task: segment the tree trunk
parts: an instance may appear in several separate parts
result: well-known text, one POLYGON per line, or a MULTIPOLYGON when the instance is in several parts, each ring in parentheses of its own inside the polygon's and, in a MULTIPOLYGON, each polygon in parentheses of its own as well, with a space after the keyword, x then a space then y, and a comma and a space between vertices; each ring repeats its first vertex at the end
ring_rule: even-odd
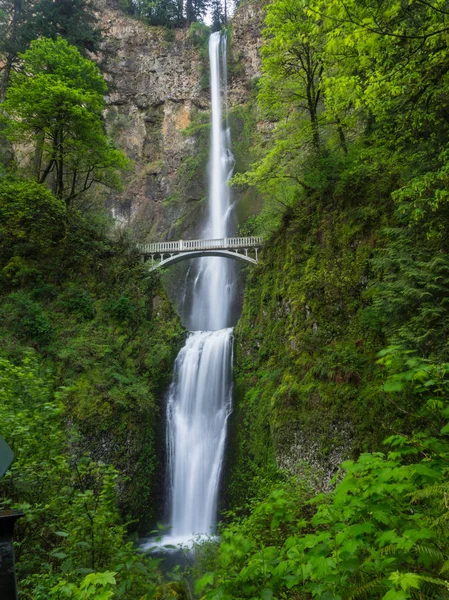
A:
POLYGON ((6 62, 3 71, 0 87, 0 102, 4 100, 13 64, 17 55, 17 40, 16 40, 18 24, 22 14, 22 0, 14 0, 13 13, 9 28, 10 33, 6 41, 5 46, 7 50, 6 62))
POLYGON ((312 141, 314 148, 317 152, 320 150, 320 141, 319 128, 316 107, 316 100, 313 93, 313 85, 309 82, 307 86, 307 96, 308 110, 310 118, 312 133, 312 141))
POLYGON ((185 8, 186 14, 186 18, 188 25, 192 24, 195 20, 195 13, 192 0, 187 0, 186 3, 185 8))
POLYGON ((338 118, 337 119, 337 129, 341 146, 344 153, 346 155, 348 154, 348 150, 346 140, 345 134, 342 126, 338 118))
POLYGON ((35 176, 37 181, 40 182, 41 171, 42 165, 43 149, 44 139, 44 132, 39 132, 37 135, 37 139, 35 151, 34 156, 33 167, 35 176))
POLYGON ((64 138, 64 133, 62 128, 59 133, 58 140, 58 171, 57 169, 58 183, 57 187, 58 191, 57 194, 59 198, 62 198, 64 193, 64 154, 63 150, 64 138))
POLYGON ((59 171, 58 156, 58 142, 59 136, 57 130, 53 135, 52 146, 52 163, 56 166, 56 171, 53 175, 51 181, 51 185, 53 194, 57 197, 58 189, 59 171))

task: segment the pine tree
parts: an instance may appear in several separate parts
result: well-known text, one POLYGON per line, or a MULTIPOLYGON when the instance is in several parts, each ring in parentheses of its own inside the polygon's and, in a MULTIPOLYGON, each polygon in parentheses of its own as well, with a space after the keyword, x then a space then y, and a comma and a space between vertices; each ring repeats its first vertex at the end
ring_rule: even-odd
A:
POLYGON ((211 28, 212 32, 220 31, 226 23, 225 15, 223 7, 221 0, 212 0, 211 5, 211 13, 212 21, 211 28))

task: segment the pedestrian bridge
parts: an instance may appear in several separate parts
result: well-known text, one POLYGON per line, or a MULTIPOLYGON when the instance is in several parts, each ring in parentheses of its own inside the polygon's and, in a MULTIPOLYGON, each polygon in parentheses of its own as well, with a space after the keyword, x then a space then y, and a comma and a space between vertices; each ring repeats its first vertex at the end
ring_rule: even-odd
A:
POLYGON ((253 264, 258 264, 258 253, 263 244, 262 237, 233 237, 217 239, 188 240, 172 241, 137 245, 144 262, 151 261, 151 271, 162 267, 167 267, 182 261, 194 258, 211 256, 215 256, 227 258, 253 264))

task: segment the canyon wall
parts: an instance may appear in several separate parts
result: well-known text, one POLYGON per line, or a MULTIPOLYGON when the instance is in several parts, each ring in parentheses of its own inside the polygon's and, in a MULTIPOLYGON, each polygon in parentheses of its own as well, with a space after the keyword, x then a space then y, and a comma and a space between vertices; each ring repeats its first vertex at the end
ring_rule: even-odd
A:
MULTIPOLYGON (((207 45, 209 34, 207 28, 199 24, 183 29, 169 29, 149 26, 115 8, 113 0, 97 4, 103 35, 101 51, 97 58, 109 86, 105 116, 106 126, 118 147, 126 151, 134 164, 123 191, 109 197, 110 206, 116 218, 133 227, 139 240, 171 239, 194 235, 201 215, 207 191, 207 166, 208 127, 210 103, 207 45)), ((231 70, 229 100, 231 108, 245 105, 249 99, 252 82, 259 74, 260 66, 258 50, 260 46, 261 12, 259 5, 249 3, 237 9, 232 24, 231 60, 235 67, 231 70)))

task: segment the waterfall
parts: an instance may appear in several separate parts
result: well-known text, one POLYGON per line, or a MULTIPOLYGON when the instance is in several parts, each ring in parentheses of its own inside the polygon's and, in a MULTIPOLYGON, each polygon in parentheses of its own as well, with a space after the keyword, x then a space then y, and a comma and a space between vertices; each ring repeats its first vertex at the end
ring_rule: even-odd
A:
MULTIPOLYGON (((211 126, 209 172, 208 218, 202 233, 202 238, 213 239, 228 237, 231 233, 231 218, 232 210, 230 189, 227 183, 232 174, 234 163, 234 158, 231 151, 231 141, 229 125, 227 119, 227 108, 222 99, 222 82, 224 86, 225 92, 224 98, 226 99, 226 37, 217 32, 210 36, 209 46, 211 92, 211 126)), ((235 281, 234 262, 221 258, 204 258, 199 261, 199 280, 194 294, 190 325, 193 330, 217 330, 230 326, 230 309, 234 295, 235 281)))
MULTIPOLYGON (((231 409, 232 379, 232 334, 230 310, 234 292, 235 278, 233 262, 222 258, 210 257, 199 259, 196 273, 191 313, 189 317, 191 332, 176 360, 173 378, 168 397, 167 410, 167 442, 170 514, 170 533, 162 540, 163 544, 188 544, 195 536, 213 534, 216 525, 218 492, 225 444, 227 420, 231 409)), ((230 235, 231 196, 227 181, 231 177, 234 163, 230 145, 230 134, 227 118, 226 101, 223 106, 222 86, 226 100, 226 37, 218 32, 211 35, 209 42, 211 85, 211 127, 209 173, 208 219, 202 232, 204 238, 220 238, 230 235)))
POLYGON ((167 436, 169 460, 169 469, 171 476, 171 544, 187 543, 196 535, 213 534, 216 518, 218 488, 226 435, 226 422, 230 412, 231 404, 232 328, 214 331, 202 331, 192 332, 176 360, 175 371, 168 402, 167 436))

